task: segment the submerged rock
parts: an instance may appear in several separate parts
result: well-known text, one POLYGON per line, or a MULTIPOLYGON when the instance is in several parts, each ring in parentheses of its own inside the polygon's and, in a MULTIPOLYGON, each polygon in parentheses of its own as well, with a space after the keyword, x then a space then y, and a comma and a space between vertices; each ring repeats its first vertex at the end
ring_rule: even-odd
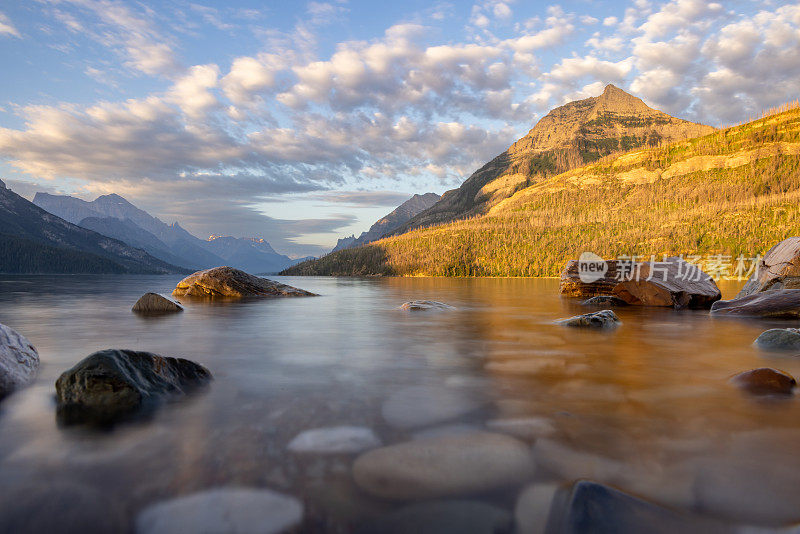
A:
POLYGON ((755 340, 754 344, 761 349, 770 350, 791 350, 800 351, 800 329, 794 328, 786 328, 784 329, 771 329, 764 332, 755 340))
POLYGON ((510 534, 512 530, 512 519, 509 513, 497 507, 480 501, 460 500, 445 500, 411 504, 361 525, 355 530, 357 534, 510 534))
POLYGON ((601 295, 592 297, 580 303, 584 306, 593 306, 597 307, 612 306, 628 306, 627 302, 617 297, 610 295, 601 295))
POLYGON ((422 300, 417 300, 404 303, 400 307, 401 310, 410 311, 439 310, 453 310, 456 308, 449 305, 438 301, 422 300))
POLYGON ((293 452, 299 453, 340 454, 357 453, 380 446, 380 440, 371 429, 365 427, 351 426, 336 426, 311 429, 303 432, 296 436, 288 445, 288 449, 293 452))
POLYGON ((155 315, 179 312, 183 311, 183 307, 178 302, 155 293, 149 292, 144 295, 136 302, 132 308, 133 312, 145 315, 155 315))
POLYGON ((602 273, 588 278, 584 276, 586 281, 582 280, 580 270, 581 262, 578 260, 571 260, 566 265, 560 277, 559 290, 561 295, 568 297, 586 298, 605 295, 609 295, 613 289, 621 280, 621 274, 618 268, 618 262, 614 260, 605 261, 605 267, 602 273))
POLYGON ((774 246, 765 254, 754 273, 736 296, 737 299, 743 297, 766 291, 785 289, 800 289, 800 237, 790 237, 774 246))
POLYGON ((557 495, 547 526, 547 532, 555 532, 567 534, 581 534, 589 532, 596 534, 610 534, 646 532, 656 534, 729 532, 730 527, 714 520, 681 513, 635 497, 611 487, 591 481, 583 480, 575 483, 569 495, 557 495))
POLYGON ((553 483, 536 483, 525 487, 518 497, 515 508, 516 534, 545 534, 554 498, 560 487, 553 483))
POLYGON ((796 380, 790 375, 782 371, 771 368, 760 368, 740 373, 732 377, 729 381, 746 392, 756 395, 791 395, 796 385, 796 380))
POLYGON ((353 464, 353 474, 356 484, 365 491, 377 497, 388 499, 423 499, 467 495, 520 484, 532 475, 534 467, 530 449, 526 444, 508 436, 491 433, 473 433, 460 436, 452 436, 413 441, 372 450, 361 455, 353 464))
POLYGON ((32 344, 23 336, 7 326, 0 324, 0 399, 14 391, 32 382, 36 376, 40 361, 38 353, 32 344))
POLYGON ((767 318, 800 318, 800 289, 783 289, 754 293, 750 295, 736 298, 732 300, 715 302, 711 309, 711 314, 718 315, 745 316, 767 318))
POLYGON ((634 271, 613 289, 612 294, 630 304, 635 305, 671 307, 676 309, 691 308, 709 308, 713 303, 721 298, 721 292, 712 278, 696 266, 676 257, 670 257, 662 261, 637 263, 634 271))
POLYGON ((477 397, 468 390, 438 386, 412 386, 397 391, 386 400, 382 407, 382 414, 387 423, 396 428, 408 429, 432 425, 448 421, 474 411, 484 405, 483 397, 477 397))
POLYGON ((196 272, 180 281, 173 292, 173 296, 209 297, 287 296, 313 296, 316 295, 307 291, 255 276, 231 267, 224 266, 196 272))
POLYGON ((531 442, 542 437, 547 437, 555 433, 555 428, 549 419, 541 417, 521 417, 519 418, 509 418, 489 420, 486 424, 487 428, 493 431, 511 435, 520 439, 531 442))
POLYGON ((210 372, 202 366, 189 360, 161 356, 151 353, 128 350, 108 349, 92 354, 61 375, 56 382, 56 389, 59 421, 66 424, 80 423, 99 424, 109 424, 133 415, 150 411, 169 398, 182 395, 212 379, 210 372))
POLYGON ((615 313, 610 310, 601 310, 601 311, 584 314, 558 321, 558 323, 565 326, 574 327, 609 328, 619 326, 621 322, 615 313))
POLYGON ((202 533, 200 532, 219 533, 275 534, 284 532, 298 525, 303 517, 303 506, 297 499, 268 489, 232 488, 219 488, 201 492, 152 505, 143 510, 136 519, 136 534, 202 533))

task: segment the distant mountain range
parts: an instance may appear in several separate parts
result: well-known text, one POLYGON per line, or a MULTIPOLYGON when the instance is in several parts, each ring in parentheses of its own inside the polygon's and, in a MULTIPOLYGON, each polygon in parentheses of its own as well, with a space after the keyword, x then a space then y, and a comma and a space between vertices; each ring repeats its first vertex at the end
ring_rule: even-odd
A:
POLYGON ((182 228, 178 223, 168 224, 140 209, 117 194, 103 195, 90 202, 70 196, 36 193, 33 203, 43 209, 79 226, 122 241, 168 263, 192 270, 227 265, 255 273, 274 273, 305 259, 293 260, 287 256, 279 254, 267 243, 260 239, 213 236, 207 240, 201 240, 182 228))
POLYGON ((377 240, 404 224, 416 215, 434 205, 441 197, 434 193, 425 193, 424 195, 416 194, 402 204, 390 213, 373 224, 367 232, 363 232, 358 238, 354 236, 339 239, 332 252, 348 248, 360 246, 377 240))
POLYGON ((9 189, 0 180, 0 272, 7 273, 118 273, 161 274, 185 272, 184 269, 152 256, 143 250, 129 245, 121 241, 71 223, 38 207, 9 189))

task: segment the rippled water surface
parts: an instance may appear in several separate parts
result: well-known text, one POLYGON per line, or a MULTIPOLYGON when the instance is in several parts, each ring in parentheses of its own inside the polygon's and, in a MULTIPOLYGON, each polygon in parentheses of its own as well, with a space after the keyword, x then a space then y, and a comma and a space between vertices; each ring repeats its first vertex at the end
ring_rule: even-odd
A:
MULTIPOLYGON (((287 444, 304 429, 338 425, 371 427, 384 444, 408 441, 421 434, 467 432, 488 425, 497 431, 496 419, 535 420, 533 431, 523 421, 510 431, 527 442, 538 468, 527 483, 568 482, 582 477, 597 480, 658 503, 733 524, 780 525, 800 521, 800 399, 766 400, 747 398, 726 382, 733 373, 769 365, 800 376, 800 359, 759 353, 751 343, 765 329, 794 323, 710 318, 706 312, 635 308, 617 309, 623 325, 613 332, 568 330, 553 321, 587 311, 574 301, 559 298, 557 280, 513 279, 377 279, 279 278, 284 282, 321 294, 314 298, 269 299, 234 303, 185 302, 185 313, 148 320, 130 313, 130 307, 144 291, 169 293, 179 277, 118 277, 38 276, 0 278, 0 321, 28 337, 41 353, 42 367, 34 385, 0 402, 0 486, 3 513, 8 514, 11 495, 15 514, 69 514, 96 507, 90 492, 96 490, 111 503, 104 513, 132 529, 136 514, 148 504, 210 488, 230 486, 266 487, 299 498, 305 506, 304 531, 347 532, 405 505, 372 497, 351 482, 352 455, 325 456, 287 452, 287 444), (92 352, 106 348, 130 348, 190 359, 207 366, 216 377, 208 391, 161 409, 152 419, 123 425, 109 432, 59 427, 55 421, 54 383, 58 375, 92 352), (454 396, 470 406, 450 419, 426 421, 424 405, 439 395, 454 396), (385 418, 386 399, 418 385, 406 415, 400 405, 400 425, 385 418), (453 311, 408 313, 396 308, 412 299, 433 299, 455 306, 453 311), (66 511, 59 508, 59 491, 75 494, 87 490, 85 502, 66 511)), ((456 496, 483 501, 512 514, 522 486, 516 485, 488 494, 456 496)), ((722 285, 724 296, 732 297, 739 285, 722 285)))

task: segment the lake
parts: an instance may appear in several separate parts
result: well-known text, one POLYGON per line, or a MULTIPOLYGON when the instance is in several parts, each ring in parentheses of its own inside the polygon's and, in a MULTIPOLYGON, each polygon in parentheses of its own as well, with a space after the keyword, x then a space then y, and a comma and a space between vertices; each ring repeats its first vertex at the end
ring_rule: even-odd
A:
MULTIPOLYGON (((796 398, 761 400, 746 396, 728 383, 731 374, 768 365, 800 377, 800 358, 762 354, 751 343, 765 328, 796 325, 792 322, 710 318, 706 311, 625 307, 616 310, 623 324, 614 331, 569 330, 553 321, 588 311, 575 301, 559 297, 557 279, 334 278, 272 278, 322 296, 218 303, 186 301, 184 313, 146 319, 130 313, 131 305, 147 290, 168 294, 180 276, 4 276, 0 278, 0 321, 28 337, 41 354, 41 367, 36 383, 0 402, 0 526, 79 525, 84 517, 103 516, 95 526, 134 531, 137 514, 148 505, 213 488, 236 487, 267 488, 299 499, 305 510, 300 532, 351 532, 388 522, 414 521, 413 498, 381 499, 353 483, 352 466, 357 455, 289 451, 288 444, 303 430, 344 425, 370 428, 384 446, 439 436, 459 437, 465 444, 482 430, 516 435, 537 466, 525 479, 489 490, 450 495, 463 507, 514 518, 533 533, 546 508, 538 497, 517 505, 523 488, 547 496, 548 489, 585 477, 698 518, 698 531, 708 517, 725 525, 782 525, 800 520, 800 402, 796 398), (109 431, 57 425, 53 385, 60 374, 91 353, 104 348, 128 348, 187 358, 206 366, 216 378, 207 390, 161 408, 152 418, 120 425, 109 431), (397 307, 413 299, 434 299, 456 307, 447 311, 404 312, 397 307)), ((742 284, 722 282, 723 297, 731 298, 742 284)))

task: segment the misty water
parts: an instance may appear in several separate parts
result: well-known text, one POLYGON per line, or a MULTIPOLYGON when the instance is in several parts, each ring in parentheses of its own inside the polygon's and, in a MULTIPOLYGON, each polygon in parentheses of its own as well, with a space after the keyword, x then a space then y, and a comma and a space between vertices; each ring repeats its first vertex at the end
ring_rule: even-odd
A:
MULTIPOLYGON (((36 383, 0 402, 0 494, 4 513, 20 514, 76 514, 74 498, 62 506, 58 493, 103 495, 103 504, 89 497, 76 507, 116 518, 132 530, 137 513, 149 504, 211 488, 237 486, 269 488, 302 500, 306 514, 301 531, 348 532, 408 504, 374 498, 353 483, 350 468, 356 456, 289 453, 286 445, 304 429, 351 424, 371 428, 385 445, 419 438, 419 434, 467 433, 499 419, 532 420, 534 429, 525 437, 538 467, 528 482, 489 493, 457 497, 486 502, 511 514, 523 485, 590 478, 660 504, 736 524, 777 525, 800 520, 800 399, 758 400, 743 394, 727 383, 731 374, 768 365, 800 376, 800 358, 760 353, 751 343, 764 329, 795 323, 711 318, 705 310, 618 308, 623 325, 614 331, 586 331, 561 327, 553 321, 588 311, 575 301, 558 297, 558 280, 388 278, 384 279, 274 278, 322 296, 219 303, 186 301, 184 313, 152 319, 133 315, 129 307, 147 290, 169 294, 179 276, 18 276, 0 278, 0 321, 31 339, 43 362, 36 383), (191 359, 208 367, 216 378, 207 390, 164 407, 149 419, 123 424, 108 432, 56 424, 53 383, 61 373, 92 352, 107 348, 129 348, 191 359), (414 422, 420 403, 410 402, 405 425, 391 425, 384 416, 386 401, 413 386, 423 404, 427 395, 455 395, 473 406, 448 420, 414 422), (412 299, 433 299, 455 306, 453 311, 404 313, 397 306, 412 299)), ((721 283, 724 297, 733 297, 740 284, 721 283)))

